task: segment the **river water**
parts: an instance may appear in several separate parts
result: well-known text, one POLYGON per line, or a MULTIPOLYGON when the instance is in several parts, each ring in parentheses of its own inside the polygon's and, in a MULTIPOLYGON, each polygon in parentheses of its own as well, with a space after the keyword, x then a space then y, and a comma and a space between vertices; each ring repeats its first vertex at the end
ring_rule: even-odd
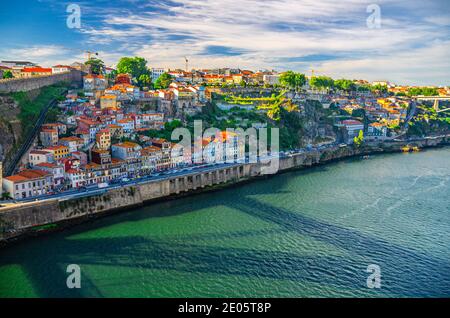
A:
POLYGON ((373 297, 450 296, 450 148, 444 148, 409 154, 379 155, 366 160, 348 160, 307 170, 291 172, 221 190, 156 204, 93 221, 68 230, 21 242, 0 251, 0 297, 264 297, 373 297), (81 270, 81 289, 68 289, 66 268, 69 264, 78 264, 81 270), (367 267, 372 264, 379 266, 381 287, 372 289, 367 287, 367 267))

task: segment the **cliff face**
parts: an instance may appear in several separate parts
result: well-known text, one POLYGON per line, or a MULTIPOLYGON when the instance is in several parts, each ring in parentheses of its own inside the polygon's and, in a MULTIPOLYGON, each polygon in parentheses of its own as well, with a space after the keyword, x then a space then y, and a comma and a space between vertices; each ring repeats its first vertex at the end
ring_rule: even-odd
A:
POLYGON ((7 164, 13 154, 13 151, 19 143, 22 136, 22 130, 21 123, 18 117, 20 110, 18 103, 10 96, 0 96, 0 160, 4 161, 4 165, 7 164))
MULTIPOLYGON (((18 148, 23 138, 23 130, 22 123, 19 117, 21 110, 20 106, 16 99, 10 94, 0 95, 0 160, 3 161, 3 167, 7 166, 18 148)), ((33 101, 39 94, 40 89, 26 92, 26 97, 33 101)))
POLYGON ((300 145, 305 146, 309 144, 318 144, 325 142, 335 141, 337 137, 332 124, 328 119, 329 114, 329 110, 323 108, 320 102, 308 100, 304 105, 304 110, 300 116, 300 120, 302 124, 302 128, 299 132, 300 145))

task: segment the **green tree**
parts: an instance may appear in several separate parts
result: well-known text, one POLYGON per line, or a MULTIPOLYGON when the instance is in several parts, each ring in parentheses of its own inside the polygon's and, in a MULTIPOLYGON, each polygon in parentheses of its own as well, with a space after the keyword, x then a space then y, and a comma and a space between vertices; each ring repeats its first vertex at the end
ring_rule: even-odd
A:
POLYGON ((173 79, 171 75, 167 73, 163 73, 160 77, 157 78, 154 84, 154 88, 157 89, 163 89, 168 88, 171 83, 173 79))
POLYGON ((164 125, 166 131, 167 130, 171 132, 175 129, 183 126, 180 120, 175 119, 170 122, 166 122, 164 125))
POLYGON ((151 77, 147 74, 142 74, 138 79, 138 83, 140 87, 149 87, 151 84, 151 77))
POLYGON ((439 94, 436 88, 424 87, 416 87, 409 89, 407 95, 410 96, 417 96, 421 95, 426 96, 435 96, 439 95, 439 94))
POLYGON ((362 130, 360 130, 358 136, 356 137, 354 137, 354 144, 356 147, 360 147, 363 144, 364 140, 364 134, 362 130))
POLYGON ((334 81, 332 78, 324 76, 319 76, 317 77, 312 77, 310 80, 310 86, 317 89, 322 90, 328 90, 334 87, 334 81))
POLYGON ((114 81, 118 73, 117 70, 114 70, 112 71, 108 74, 106 76, 107 79, 112 82, 114 81))
POLYGON ((356 91, 357 90, 359 92, 369 92, 371 90, 369 85, 361 84, 362 85, 357 85, 356 91))
POLYGON ((85 66, 86 65, 90 67, 90 72, 93 74, 99 75, 104 73, 105 66, 104 62, 101 59, 93 58, 85 62, 85 66))
POLYGON ((388 87, 385 85, 377 84, 372 86, 371 87, 371 91, 375 93, 379 93, 384 94, 388 92, 388 87))
POLYGON ((13 75, 11 71, 9 70, 8 70, 4 72, 3 75, 3 79, 8 79, 13 78, 13 75))
POLYGON ((129 74, 140 87, 149 86, 151 82, 150 77, 151 74, 149 69, 147 67, 147 62, 144 58, 140 57, 122 57, 119 61, 117 65, 117 69, 118 73, 122 73, 129 74))
POLYGON ((344 79, 340 79, 335 81, 334 82, 334 86, 338 89, 347 92, 351 92, 356 90, 356 86, 354 82, 352 80, 344 79))
POLYGON ((303 86, 306 82, 306 77, 305 75, 300 73, 296 73, 292 71, 289 71, 282 73, 279 78, 279 80, 280 84, 286 87, 293 88, 299 88, 303 86))
POLYGON ((366 109, 360 108, 356 109, 355 108, 352 112, 352 117, 359 117, 364 118, 366 113, 365 110, 366 109))

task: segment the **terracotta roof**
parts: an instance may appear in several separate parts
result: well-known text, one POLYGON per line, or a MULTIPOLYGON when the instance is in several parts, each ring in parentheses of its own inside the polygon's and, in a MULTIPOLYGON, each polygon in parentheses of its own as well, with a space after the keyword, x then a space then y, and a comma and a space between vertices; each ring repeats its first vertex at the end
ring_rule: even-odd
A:
POLYGON ((40 150, 32 150, 31 149, 30 154, 40 154, 45 155, 50 153, 48 151, 40 150))
POLYGON ((140 147, 139 144, 132 142, 127 141, 122 143, 116 144, 115 144, 112 146, 127 148, 131 148, 140 147))
POLYGON ((55 68, 67 68, 72 69, 72 67, 71 66, 63 65, 56 65, 52 67, 55 68))
POLYGON ((3 179, 8 180, 12 182, 18 182, 27 181, 28 179, 28 178, 18 175, 14 175, 6 177, 3 179))
POLYGON ((105 95, 100 97, 102 98, 100 99, 117 99, 117 96, 115 95, 105 95))
POLYGON ((343 123, 341 124, 348 125, 362 125, 364 124, 359 121, 355 120, 345 120, 341 122, 343 123))
POLYGON ((54 129, 44 128, 40 131, 42 132, 49 133, 57 133, 57 130, 54 129))
POLYGON ((104 76, 103 75, 89 74, 83 77, 85 78, 89 78, 87 79, 91 78, 95 78, 104 79, 104 76))
POLYGON ((144 153, 145 152, 152 153, 157 152, 161 152, 161 148, 154 146, 150 146, 143 148, 144 153))
POLYGON ((9 176, 10 177, 5 177, 5 179, 13 182, 18 182, 29 181, 42 178, 51 174, 47 171, 30 169, 31 170, 24 170, 15 175, 9 176))
POLYGON ((77 169, 68 169, 66 172, 66 173, 71 174, 76 174, 81 173, 81 171, 77 169))
POLYGON ((45 148, 45 150, 55 150, 68 149, 68 147, 61 145, 55 145, 57 146, 53 146, 45 148))
POLYGON ((52 68, 48 68, 34 67, 30 67, 29 68, 25 68, 21 71, 23 72, 32 73, 52 73, 52 68))
POLYGON ((49 163, 45 162, 46 163, 40 163, 35 166, 42 167, 53 168, 57 167, 57 165, 53 163, 49 163))
POLYGON ((67 137, 61 138, 59 139, 60 143, 62 141, 72 141, 83 142, 83 139, 80 138, 75 136, 71 136, 67 137))

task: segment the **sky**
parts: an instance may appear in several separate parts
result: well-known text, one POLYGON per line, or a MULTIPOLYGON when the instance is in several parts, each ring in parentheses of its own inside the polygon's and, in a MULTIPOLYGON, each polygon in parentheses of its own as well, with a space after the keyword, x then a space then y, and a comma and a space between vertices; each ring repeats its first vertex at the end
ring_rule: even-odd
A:
POLYGON ((2 0, 0 15, 0 60, 28 60, 46 66, 85 61, 87 50, 99 53, 99 57, 109 66, 114 66, 122 56, 141 56, 147 59, 150 67, 185 68, 185 57, 189 58, 189 68, 207 68, 226 67, 257 70, 292 70, 311 75, 311 69, 318 75, 326 75, 335 78, 365 79, 370 81, 387 80, 398 84, 415 85, 450 85, 450 0, 210 0, 101 0, 97 1, 23 0, 18 1, 2 0), (67 9, 72 3, 80 7, 80 28, 69 28, 67 20, 74 21, 67 9))

